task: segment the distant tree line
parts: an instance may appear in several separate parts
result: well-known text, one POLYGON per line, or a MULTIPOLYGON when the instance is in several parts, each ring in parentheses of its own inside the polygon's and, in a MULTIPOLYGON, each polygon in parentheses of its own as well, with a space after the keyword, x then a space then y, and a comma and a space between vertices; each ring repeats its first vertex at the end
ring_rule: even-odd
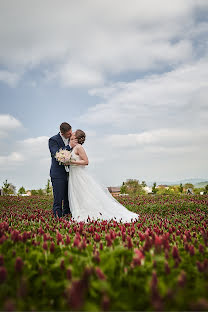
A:
POLYGON ((143 180, 141 184, 139 181, 140 180, 133 179, 129 179, 125 182, 123 182, 122 187, 121 185, 120 192, 121 194, 138 195, 142 195, 146 194, 144 187, 146 186, 146 182, 144 181, 143 180))
MULTIPOLYGON (((36 190, 36 189, 27 190, 23 187, 25 186, 21 186, 17 192, 17 195, 31 194, 33 196, 37 195, 39 196, 48 195, 48 196, 53 194, 52 187, 50 180, 48 178, 47 183, 44 189, 40 189, 42 188, 36 190)), ((3 191, 3 195, 16 195, 16 187, 11 183, 10 183, 6 180, 7 181, 3 182, 2 191, 3 191)))
MULTIPOLYGON (((201 191, 205 194, 208 194, 208 183, 205 187, 195 188, 193 184, 189 183, 177 185, 171 185, 165 186, 161 185, 157 186, 156 182, 154 182, 152 188, 152 194, 162 194, 166 195, 171 194, 182 194, 186 193, 188 189, 193 190, 194 194, 200 194, 201 191)), ((147 185, 145 181, 140 182, 136 179, 129 179, 123 183, 120 189, 120 194, 138 195, 142 195, 146 194, 145 188, 147 185)), ((26 190, 23 185, 18 189, 17 195, 21 195, 28 194, 34 196, 41 196, 45 195, 49 196, 53 194, 52 187, 50 180, 48 179, 46 185, 44 189, 38 189, 26 190)), ((16 195, 16 188, 11 182, 10 184, 6 179, 2 187, 3 195, 16 195)))
MULTIPOLYGON (((204 187, 200 188, 195 188, 193 184, 191 183, 187 183, 183 185, 182 184, 178 185, 158 185, 158 187, 155 181, 153 184, 151 193, 154 194, 166 195, 177 194, 186 194, 188 190, 193 191, 194 194, 200 194, 200 192, 203 192, 204 194, 208 194, 208 184, 204 187)), ((147 185, 145 181, 139 182, 139 180, 135 179, 128 179, 127 181, 123 183, 120 189, 120 193, 122 194, 137 195, 141 195, 146 194, 145 188, 147 185)))

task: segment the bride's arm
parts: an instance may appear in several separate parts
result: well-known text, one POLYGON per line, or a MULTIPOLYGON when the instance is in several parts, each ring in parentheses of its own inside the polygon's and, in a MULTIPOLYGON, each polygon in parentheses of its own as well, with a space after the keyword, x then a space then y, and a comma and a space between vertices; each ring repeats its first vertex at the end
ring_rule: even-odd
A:
POLYGON ((81 159, 80 160, 76 160, 76 161, 72 160, 71 159, 70 164, 83 165, 88 165, 89 163, 87 155, 83 147, 81 146, 83 145, 78 145, 76 148, 76 152, 77 152, 81 159))

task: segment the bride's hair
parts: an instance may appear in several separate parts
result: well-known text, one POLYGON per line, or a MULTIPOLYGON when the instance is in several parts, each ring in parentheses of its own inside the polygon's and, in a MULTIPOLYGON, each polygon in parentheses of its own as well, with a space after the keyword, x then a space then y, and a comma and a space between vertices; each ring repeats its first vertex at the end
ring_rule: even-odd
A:
POLYGON ((75 136, 78 142, 78 143, 82 145, 85 141, 86 136, 85 132, 79 129, 77 129, 75 133, 75 136))

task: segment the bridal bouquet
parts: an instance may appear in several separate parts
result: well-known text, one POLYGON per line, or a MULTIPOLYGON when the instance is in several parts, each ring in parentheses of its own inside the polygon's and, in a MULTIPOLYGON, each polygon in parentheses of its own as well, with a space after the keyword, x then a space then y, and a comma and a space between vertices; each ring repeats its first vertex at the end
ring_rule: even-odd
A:
POLYGON ((67 150, 61 148, 58 152, 56 152, 55 156, 56 160, 59 162, 59 166, 60 165, 70 162, 71 158, 71 152, 67 150))

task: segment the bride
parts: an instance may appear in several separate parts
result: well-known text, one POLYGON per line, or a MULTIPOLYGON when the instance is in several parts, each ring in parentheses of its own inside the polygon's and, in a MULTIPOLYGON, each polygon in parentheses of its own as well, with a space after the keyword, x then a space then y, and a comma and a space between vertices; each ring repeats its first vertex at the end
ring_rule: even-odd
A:
POLYGON ((130 211, 123 206, 110 194, 108 190, 104 188, 100 185, 95 180, 86 170, 85 166, 88 165, 88 158, 86 153, 82 145, 84 144, 85 140, 85 133, 81 130, 77 129, 73 136, 75 140, 71 139, 70 144, 73 149, 72 151, 70 163, 69 182, 68 180, 69 190, 68 188, 70 211, 71 209, 72 217, 75 221, 84 221, 86 222, 90 220, 109 220, 113 219, 118 222, 129 222, 134 221, 138 219, 139 215, 130 211))

